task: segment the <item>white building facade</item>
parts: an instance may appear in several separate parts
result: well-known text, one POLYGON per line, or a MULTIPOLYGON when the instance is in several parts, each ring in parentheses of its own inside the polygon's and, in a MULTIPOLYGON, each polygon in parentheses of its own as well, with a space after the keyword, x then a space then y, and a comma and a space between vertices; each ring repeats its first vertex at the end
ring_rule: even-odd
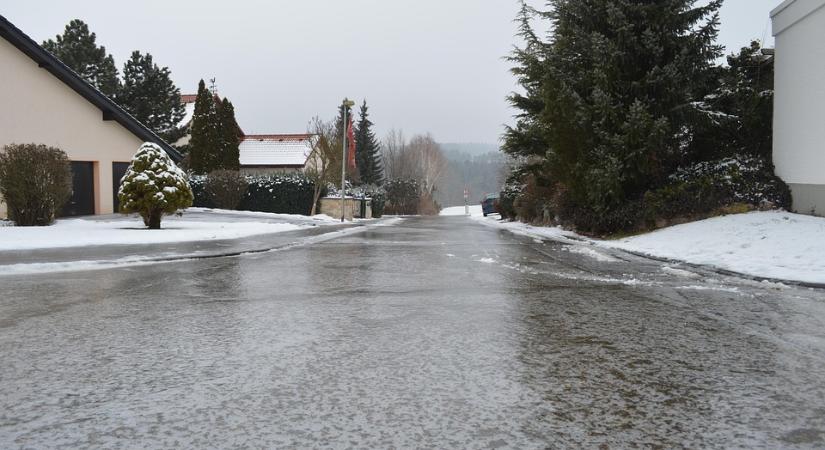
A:
POLYGON ((793 209, 797 212, 825 216, 825 0, 787 0, 772 11, 773 33, 776 39, 775 66, 775 94, 773 158, 777 173, 791 188, 793 196, 793 209))

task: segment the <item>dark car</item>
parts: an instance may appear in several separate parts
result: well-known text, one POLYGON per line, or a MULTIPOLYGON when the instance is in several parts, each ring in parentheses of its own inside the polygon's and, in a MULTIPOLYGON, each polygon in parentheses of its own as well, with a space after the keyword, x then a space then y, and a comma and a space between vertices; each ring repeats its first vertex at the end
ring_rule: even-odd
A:
POLYGON ((499 198, 499 194, 487 194, 481 202, 483 214, 486 218, 490 214, 498 213, 497 207, 499 198))

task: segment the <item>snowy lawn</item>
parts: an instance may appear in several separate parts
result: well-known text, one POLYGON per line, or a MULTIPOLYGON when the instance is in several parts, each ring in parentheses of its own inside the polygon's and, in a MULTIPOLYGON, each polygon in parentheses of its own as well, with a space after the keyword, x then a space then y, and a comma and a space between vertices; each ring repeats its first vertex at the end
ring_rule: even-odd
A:
POLYGON ((613 241, 589 239, 555 227, 535 227, 521 223, 496 221, 488 219, 476 219, 523 235, 538 236, 578 243, 585 241, 597 247, 622 249, 658 257, 711 266, 759 277, 825 284, 825 218, 821 218, 778 211, 768 211, 724 216, 671 227, 645 234, 613 241))
POLYGON ((821 218, 778 211, 769 211, 723 216, 667 228, 643 235, 614 241, 605 241, 601 244, 662 257, 681 260, 696 264, 704 264, 756 276, 817 283, 825 283, 825 219, 821 218))
POLYGON ((161 230, 147 230, 140 219, 134 219, 104 221, 100 220, 64 219, 49 227, 0 227, 0 251, 92 246, 96 245, 147 244, 233 239, 257 235, 282 232, 305 228, 305 226, 284 223, 191 221, 168 218, 163 221, 161 230))
POLYGON ((304 220, 310 220, 322 223, 335 223, 340 222, 340 218, 336 219, 324 214, 320 214, 313 216, 290 214, 282 214, 251 211, 227 210, 220 209, 193 207, 185 209, 184 213, 189 212, 203 213, 223 215, 242 216, 252 219, 257 218, 261 219, 304 220))

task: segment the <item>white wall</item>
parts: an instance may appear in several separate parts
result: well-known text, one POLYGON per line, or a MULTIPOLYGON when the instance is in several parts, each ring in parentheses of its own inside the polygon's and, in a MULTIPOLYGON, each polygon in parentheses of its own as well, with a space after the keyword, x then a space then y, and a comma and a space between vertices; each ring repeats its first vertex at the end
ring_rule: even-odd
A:
MULTIPOLYGON (((10 143, 40 143, 60 148, 73 160, 95 162, 95 209, 98 214, 112 213, 113 209, 112 176, 112 162, 129 162, 143 141, 114 121, 103 121, 101 111, 32 60, 4 39, 0 38, 0 147, 10 143)), ((5 208, 0 205, 0 214, 5 214, 5 208)))
POLYGON ((784 3, 772 13, 776 39, 775 74, 774 159, 777 174, 789 184, 816 185, 825 185, 825 0, 797 0, 784 3))

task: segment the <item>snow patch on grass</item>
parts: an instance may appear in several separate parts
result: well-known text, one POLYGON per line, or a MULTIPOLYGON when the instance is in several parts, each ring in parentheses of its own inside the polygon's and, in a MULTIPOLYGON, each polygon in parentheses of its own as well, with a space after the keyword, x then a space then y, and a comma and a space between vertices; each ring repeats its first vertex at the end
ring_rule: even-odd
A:
MULTIPOLYGON (((580 245, 583 241, 602 248, 620 249, 662 258, 708 266, 759 277, 814 283, 825 283, 825 218, 790 213, 782 211, 765 211, 723 216, 666 228, 645 234, 613 241, 607 241, 587 238, 557 227, 538 227, 516 222, 505 222, 489 218, 472 218, 486 225, 504 229, 519 235, 546 238, 560 242, 580 245)), ((678 276, 696 278, 696 274, 671 267, 662 269, 678 276)))
POLYGON ((0 231, 0 251, 60 248, 105 245, 158 244, 166 243, 234 239, 256 235, 282 232, 305 228, 305 226, 281 223, 241 222, 206 222, 179 220, 164 221, 162 230, 148 230, 140 219, 106 221, 77 219, 58 220, 54 225, 46 227, 3 227, 0 231))
POLYGON ((600 245, 632 251, 696 264, 707 265, 760 277, 819 283, 825 283, 825 219, 779 211, 769 211, 723 216, 671 227, 638 236, 615 241, 601 241, 600 245))

